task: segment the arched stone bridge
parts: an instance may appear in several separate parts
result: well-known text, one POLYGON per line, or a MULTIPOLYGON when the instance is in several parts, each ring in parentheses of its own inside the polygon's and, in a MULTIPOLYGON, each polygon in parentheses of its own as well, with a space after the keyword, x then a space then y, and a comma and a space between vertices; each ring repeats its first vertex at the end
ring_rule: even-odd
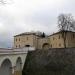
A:
POLYGON ((0 48, 0 75, 22 75, 22 71, 25 61, 28 51, 29 50, 35 50, 35 48, 31 47, 27 48, 23 48, 17 49, 6 49, 0 48))

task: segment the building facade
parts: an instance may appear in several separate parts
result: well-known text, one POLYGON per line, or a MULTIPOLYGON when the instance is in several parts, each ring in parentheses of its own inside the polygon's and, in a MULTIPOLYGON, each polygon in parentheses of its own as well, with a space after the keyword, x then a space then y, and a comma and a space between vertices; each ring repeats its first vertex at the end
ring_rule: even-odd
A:
POLYGON ((41 33, 39 34, 30 32, 24 33, 14 36, 14 48, 18 48, 27 47, 35 47, 35 49, 43 49, 56 48, 65 48, 64 44, 66 45, 66 49, 67 48, 75 47, 75 32, 67 31, 65 32, 66 38, 64 43, 64 38, 63 37, 62 32, 58 32, 53 34, 49 36, 44 37, 40 36, 43 34, 41 33))

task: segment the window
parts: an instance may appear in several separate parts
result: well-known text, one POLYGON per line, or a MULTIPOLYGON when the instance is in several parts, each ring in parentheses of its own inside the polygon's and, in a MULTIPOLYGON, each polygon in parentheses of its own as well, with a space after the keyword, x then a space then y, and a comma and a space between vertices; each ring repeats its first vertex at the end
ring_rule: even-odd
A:
POLYGON ((28 41, 28 36, 27 39, 28 41))
POLYGON ((16 40, 17 42, 17 37, 16 40))
POLYGON ((20 49, 20 44, 19 47, 20 49))
POLYGON ((53 36, 53 41, 55 39, 53 36))
POLYGON ((59 44, 59 47, 61 47, 61 44, 59 44))
POLYGON ((16 47, 17 49, 17 44, 16 47))
POLYGON ((19 40, 20 42, 20 37, 19 40))
POLYGON ((59 34, 59 38, 60 40, 60 36, 59 34))
POLYGON ((52 49, 52 44, 51 47, 52 49))
POLYGON ((73 33, 73 37, 74 39, 74 35, 73 33))

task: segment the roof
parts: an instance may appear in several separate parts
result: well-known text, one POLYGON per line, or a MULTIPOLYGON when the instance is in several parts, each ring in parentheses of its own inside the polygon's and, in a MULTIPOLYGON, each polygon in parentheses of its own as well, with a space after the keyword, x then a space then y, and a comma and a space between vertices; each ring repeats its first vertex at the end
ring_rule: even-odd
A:
POLYGON ((54 33, 48 36, 52 36, 63 32, 68 32, 75 33, 75 32, 71 31, 61 31, 54 33))
POLYGON ((22 33, 14 36, 14 37, 19 36, 30 35, 34 35, 39 37, 43 34, 41 32, 41 34, 34 32, 24 32, 26 33, 22 33))
POLYGON ((23 33, 13 36, 15 37, 18 36, 29 35, 35 35, 35 33, 27 32, 23 33))

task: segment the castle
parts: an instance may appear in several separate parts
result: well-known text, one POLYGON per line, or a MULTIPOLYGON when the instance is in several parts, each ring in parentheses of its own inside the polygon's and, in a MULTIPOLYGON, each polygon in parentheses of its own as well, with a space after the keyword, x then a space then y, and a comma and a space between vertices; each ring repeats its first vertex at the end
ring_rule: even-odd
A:
POLYGON ((55 33, 51 35, 46 36, 45 37, 43 32, 43 34, 40 32, 27 32, 19 34, 14 36, 14 48, 18 48, 27 47, 35 47, 35 49, 43 49, 56 48, 65 48, 64 43, 66 46, 66 48, 70 48, 75 47, 75 32, 70 31, 66 31, 66 35, 65 42, 63 36, 62 35, 62 31, 59 32, 55 33))

